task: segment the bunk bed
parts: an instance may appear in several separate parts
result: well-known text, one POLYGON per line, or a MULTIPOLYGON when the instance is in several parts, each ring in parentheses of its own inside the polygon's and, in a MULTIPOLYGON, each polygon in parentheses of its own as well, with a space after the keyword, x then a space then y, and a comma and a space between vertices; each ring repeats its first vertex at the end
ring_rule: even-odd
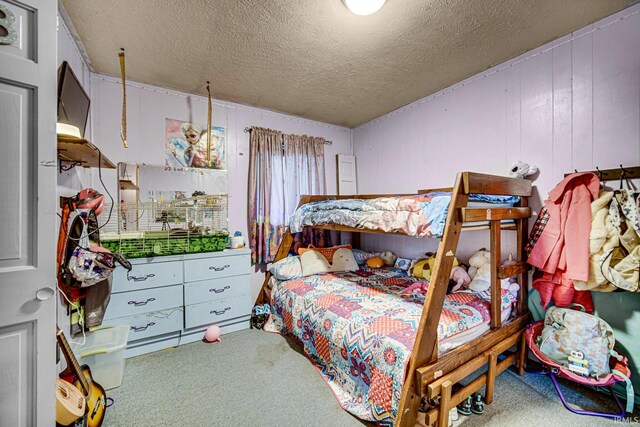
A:
MULTIPOLYGON (((524 248, 531 211, 526 202, 532 191, 531 182, 526 180, 468 172, 462 172, 457 175, 454 187, 422 190, 418 193, 424 195, 440 191, 450 192, 450 198, 430 283, 424 293, 424 302, 419 312, 419 320, 410 344, 410 355, 403 380, 394 425, 414 427, 421 402, 428 404, 424 424, 447 426, 449 411, 486 384, 485 403, 492 403, 495 377, 515 363, 521 376, 525 367, 526 349, 524 331, 530 320, 526 299, 528 286, 527 267, 525 261, 524 248), (446 293, 455 254, 462 230, 490 230, 491 288, 487 294, 489 319, 486 332, 463 343, 458 343, 447 351, 438 351, 438 330, 440 318, 447 301, 446 293), (504 230, 515 230, 518 251, 515 265, 501 266, 501 235, 504 230), (505 304, 500 279, 517 276, 520 287, 511 317, 505 317, 505 304), (477 195, 517 196, 518 203, 510 207, 470 207, 470 200, 477 199, 477 195), (487 371, 465 385, 457 384, 486 364, 487 371), (516 351, 509 350, 514 346, 518 347, 516 351)), ((320 229, 352 232, 352 246, 359 246, 359 233, 372 233, 418 235, 416 230, 409 232, 401 227, 386 231, 374 228, 363 228, 321 221, 317 223, 310 222, 303 225, 320 229)), ((326 200, 366 200, 399 195, 368 195, 342 196, 302 196, 299 207, 326 200)), ((293 234, 287 229, 274 261, 287 257, 293 242, 293 234)), ((273 280, 268 272, 258 298, 258 303, 271 302, 273 280)))

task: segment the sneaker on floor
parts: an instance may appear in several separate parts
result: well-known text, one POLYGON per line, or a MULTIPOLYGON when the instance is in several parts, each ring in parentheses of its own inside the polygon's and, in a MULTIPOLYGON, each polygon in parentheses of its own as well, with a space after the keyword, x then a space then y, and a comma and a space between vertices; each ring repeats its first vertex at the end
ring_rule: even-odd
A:
POLYGON ((457 408, 452 408, 449 414, 450 426, 453 421, 457 421, 459 418, 459 416, 457 408))
POLYGON ((460 415, 464 415, 466 416, 471 415, 472 411, 472 398, 473 397, 469 396, 457 406, 457 411, 460 415))
POLYGON ((483 414, 484 412, 484 402, 481 394, 480 393, 476 393, 473 397, 472 403, 471 406, 471 411, 475 414, 483 414))

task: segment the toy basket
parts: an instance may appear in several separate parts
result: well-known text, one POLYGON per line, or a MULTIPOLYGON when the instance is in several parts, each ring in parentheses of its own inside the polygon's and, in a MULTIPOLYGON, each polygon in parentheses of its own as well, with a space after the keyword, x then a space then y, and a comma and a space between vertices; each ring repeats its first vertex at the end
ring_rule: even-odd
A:
POLYGON ((566 367, 543 354, 537 344, 537 339, 540 335, 544 327, 544 321, 537 321, 527 327, 525 334, 528 347, 546 368, 544 371, 534 372, 528 372, 534 374, 549 375, 560 398, 565 408, 574 413, 582 415, 597 416, 608 418, 623 418, 627 412, 631 412, 633 408, 633 390, 628 379, 631 374, 628 364, 628 359, 622 355, 620 359, 611 356, 610 361, 611 373, 602 378, 596 378, 581 376, 571 371, 566 367), (607 387, 621 412, 617 413, 608 413, 576 409, 569 405, 564 396, 558 384, 557 377, 561 377, 580 384, 596 387, 607 387), (627 381, 628 386, 627 391, 627 406, 626 410, 614 392, 612 387, 615 383, 627 381))
POLYGON ((119 206, 117 222, 113 219, 104 225, 100 233, 102 245, 111 251, 121 253, 127 258, 132 258, 220 251, 226 248, 228 240, 228 195, 206 195, 174 200, 137 203, 129 209, 126 205, 119 206))

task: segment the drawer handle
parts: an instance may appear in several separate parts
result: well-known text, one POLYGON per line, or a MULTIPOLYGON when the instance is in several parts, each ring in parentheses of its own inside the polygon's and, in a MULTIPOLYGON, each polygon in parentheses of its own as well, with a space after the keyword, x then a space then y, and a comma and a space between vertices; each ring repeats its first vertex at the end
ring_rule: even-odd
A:
POLYGON ((150 298, 145 301, 129 301, 128 303, 129 305, 140 306, 145 305, 150 302, 155 301, 155 298, 150 298))
POLYGON ((227 307, 223 310, 214 310, 210 311, 210 314, 221 315, 225 313, 226 311, 231 309, 231 307, 227 307))
POLYGON ((222 271, 225 269, 230 267, 230 265, 225 265, 221 267, 210 266, 209 269, 209 270, 222 271))
POLYGON ((145 326, 138 326, 140 327, 134 326, 132 326, 129 328, 135 332, 138 332, 145 331, 148 327, 156 325, 155 324, 155 322, 150 322, 145 326))
POLYGON ((209 292, 221 293, 228 289, 230 289, 230 286, 226 286, 223 288, 216 289, 216 288, 209 289, 209 292))
POLYGON ((148 274, 145 276, 129 276, 128 272, 127 274, 127 278, 130 282, 132 280, 135 282, 145 281, 149 278, 151 278, 155 277, 155 274, 148 274))

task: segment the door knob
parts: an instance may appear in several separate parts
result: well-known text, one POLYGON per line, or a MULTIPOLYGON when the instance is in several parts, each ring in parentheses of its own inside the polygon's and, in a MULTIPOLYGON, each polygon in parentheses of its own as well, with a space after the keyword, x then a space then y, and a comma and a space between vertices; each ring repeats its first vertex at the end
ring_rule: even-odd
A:
POLYGON ((44 301, 50 299, 54 294, 54 290, 50 287, 46 287, 39 289, 36 293, 36 298, 37 300, 44 301))

